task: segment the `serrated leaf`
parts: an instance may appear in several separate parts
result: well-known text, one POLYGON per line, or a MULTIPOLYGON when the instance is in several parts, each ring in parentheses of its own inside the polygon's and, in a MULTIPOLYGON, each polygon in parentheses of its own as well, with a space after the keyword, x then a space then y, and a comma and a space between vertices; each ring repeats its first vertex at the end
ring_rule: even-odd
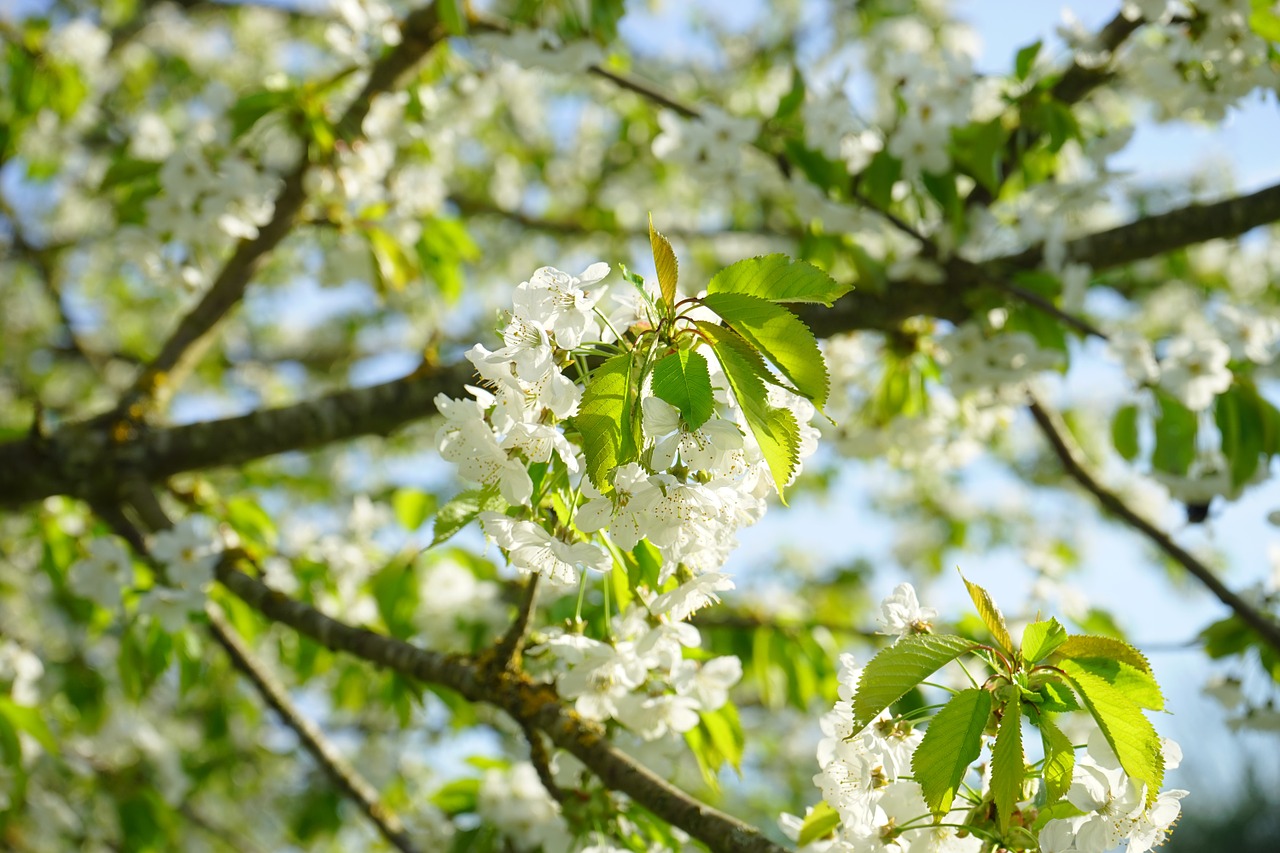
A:
POLYGON ((797 846, 803 847, 832 833, 841 823, 839 815, 825 800, 819 802, 806 816, 801 826, 797 841, 797 846))
POLYGON ((1138 423, 1138 407, 1131 404, 1120 407, 1115 413, 1112 420, 1111 429, 1113 445, 1122 458, 1128 461, 1134 460, 1137 456, 1139 449, 1137 421, 1138 423))
POLYGON ((1043 776, 1047 804, 1053 804, 1065 794, 1071 785, 1074 765, 1074 749, 1070 739, 1045 715, 1041 715, 1038 722, 1041 733, 1045 757, 1043 767, 1043 776))
POLYGON ((793 313, 760 297, 736 293, 710 293, 702 298, 703 304, 715 311, 727 324, 774 364, 795 386, 800 393, 813 400, 819 408, 825 404, 829 389, 828 372, 816 339, 810 329, 793 313))
POLYGON ((907 636, 881 651, 869 661, 862 674, 853 702, 854 730, 859 732, 883 711, 945 664, 974 649, 975 643, 960 636, 921 634, 907 636))
POLYGON ((1076 657, 1070 659, 1070 663, 1104 680, 1121 691, 1138 706, 1152 710, 1164 710, 1164 700, 1161 689, 1152 675, 1137 668, 1126 661, 1102 657, 1076 657))
POLYGON ((708 285, 708 293, 736 293, 750 295, 776 302, 793 302, 818 303, 830 307, 835 300, 852 290, 852 286, 837 282, 824 271, 806 262, 795 260, 783 254, 771 254, 742 260, 722 269, 714 275, 708 285))
POLYGON ((630 460, 634 455, 634 440, 632 436, 630 417, 632 394, 632 355, 628 353, 612 357, 594 370, 583 392, 578 414, 574 418, 574 422, 582 436, 583 449, 591 482, 602 491, 609 491, 608 476, 614 469, 630 460))
POLYGON ((678 262, 671 244, 660 232, 656 231, 650 213, 649 222, 649 235, 660 289, 668 310, 672 309, 676 301, 678 274, 678 262))
POLYGON ((1056 654, 1062 658, 1109 658, 1125 662, 1150 675, 1151 667, 1144 655, 1131 645, 1119 639, 1093 635, 1070 635, 1057 649, 1056 654))
POLYGON ((696 430, 709 419, 714 410, 714 400, 707 360, 702 354, 692 350, 680 349, 658 361, 654 366, 652 388, 654 395, 680 410, 681 416, 690 430, 696 430))
POLYGON ((920 784, 926 803, 937 819, 949 812, 959 786, 970 766, 981 754, 983 732, 991 712, 991 693, 979 688, 971 688, 956 694, 931 720, 924 737, 912 756, 912 769, 915 780, 920 784))
POLYGON ((1068 636, 1065 628, 1054 617, 1047 620, 1038 621, 1030 624, 1024 630, 1021 642, 1021 650, 1023 659, 1029 663, 1035 663, 1048 656, 1066 641, 1068 636))
POLYGON ((711 323, 697 321, 697 327, 710 342, 737 401, 768 465, 781 500, 785 503, 785 488, 798 464, 799 444, 799 427, 792 412, 772 407, 768 404, 765 380, 768 370, 759 354, 738 333, 711 323))
POLYGON ((1137 704, 1122 691, 1097 675, 1087 671, 1072 660, 1066 660, 1060 665, 1071 684, 1099 726, 1108 743, 1112 748, 1126 773, 1137 782, 1147 786, 1147 804, 1155 800, 1163 780, 1164 763, 1158 735, 1137 704))
POLYGON ((440 508, 435 517, 431 547, 435 547, 449 539, 484 511, 502 511, 506 509, 506 503, 498 493, 495 485, 480 489, 467 490, 460 493, 440 508))
POLYGON ((1025 759, 1022 741, 1021 696, 1015 692, 1004 708, 1003 715, 992 752, 991 781, 990 785, 1002 832, 1007 831, 1014 808, 1021 797, 1025 775, 1025 759))
POLYGON ((970 582, 961 574, 962 578, 980 616, 998 645, 1009 655, 1014 655, 1014 646, 1006 623, 1002 613, 988 592, 980 585, 970 582))

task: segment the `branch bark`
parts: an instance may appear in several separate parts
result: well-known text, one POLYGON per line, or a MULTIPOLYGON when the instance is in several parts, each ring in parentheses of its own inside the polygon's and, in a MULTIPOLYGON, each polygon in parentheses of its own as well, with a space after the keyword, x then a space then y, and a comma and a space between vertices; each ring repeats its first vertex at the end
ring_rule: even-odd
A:
POLYGON ((1280 623, 1255 608, 1223 584, 1207 566, 1172 540, 1170 536, 1133 510, 1118 496, 1104 487, 1092 474, 1054 415, 1033 396, 1028 406, 1032 416, 1068 475, 1092 495, 1103 508, 1143 535, 1167 556, 1180 565, 1244 622, 1258 633, 1268 645, 1280 653, 1280 623))
POLYGON ((308 605, 282 595, 224 560, 217 568, 217 579, 231 592, 271 620, 286 625, 331 650, 344 652, 414 679, 448 687, 470 701, 495 705, 521 724, 544 733, 552 743, 579 758, 607 787, 624 793, 656 815, 718 851, 726 853, 785 853, 786 849, 769 840, 756 829, 697 800, 667 782, 612 745, 601 728, 586 722, 565 708, 551 686, 533 681, 521 672, 488 670, 473 658, 427 650, 331 619, 308 605))

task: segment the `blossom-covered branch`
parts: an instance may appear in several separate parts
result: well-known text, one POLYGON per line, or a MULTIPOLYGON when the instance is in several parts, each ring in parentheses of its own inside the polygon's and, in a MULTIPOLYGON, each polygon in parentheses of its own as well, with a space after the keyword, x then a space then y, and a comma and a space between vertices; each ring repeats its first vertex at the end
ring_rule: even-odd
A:
MULTIPOLYGON (((215 327, 242 298, 255 273, 278 244, 290 233, 307 198, 306 177, 312 166, 311 154, 305 147, 296 164, 284 176, 283 185, 274 200, 271 218, 257 229, 255 237, 242 238, 198 304, 181 319, 154 359, 140 372, 116 409, 119 415, 137 416, 136 406, 148 408, 148 398, 161 405, 200 358, 215 327)), ((401 42, 374 64, 362 89, 335 124, 334 133, 338 140, 349 141, 358 137, 376 96, 399 87, 421 59, 443 36, 434 3, 409 14, 400 28, 401 42)))
POLYGON ((236 568, 229 560, 218 565, 217 579, 237 596, 271 620, 284 624, 331 650, 347 653, 422 682, 450 687, 469 700, 493 705, 546 734, 555 745, 571 753, 611 788, 627 794, 644 807, 718 851, 729 853, 784 853, 785 849, 762 836, 759 831, 687 795, 612 745, 601 730, 565 708, 550 686, 536 683, 523 674, 507 671, 490 672, 470 658, 427 650, 331 619, 308 605, 286 597, 236 568))

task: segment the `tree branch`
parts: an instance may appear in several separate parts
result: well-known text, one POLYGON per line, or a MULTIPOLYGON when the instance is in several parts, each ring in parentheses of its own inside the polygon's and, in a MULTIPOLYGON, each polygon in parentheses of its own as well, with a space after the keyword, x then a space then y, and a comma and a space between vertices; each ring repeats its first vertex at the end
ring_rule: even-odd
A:
POLYGON ((394 847, 404 853, 418 853, 419 848, 414 845, 397 815, 381 803, 378 793, 338 751, 315 724, 303 716, 294 705, 286 690, 245 645, 217 608, 211 604, 206 609, 212 635, 225 651, 235 667, 250 681, 266 703, 273 709, 282 722, 296 733, 304 746, 343 795, 356 803, 382 836, 394 847))
POLYGON ((728 853, 783 853, 786 849, 765 838, 758 830, 695 799, 636 762, 609 742, 603 730, 565 709, 551 685, 536 683, 521 672, 487 670, 473 658, 427 650, 331 619, 310 606, 280 594, 236 568, 228 558, 219 564, 216 577, 226 588, 269 619, 288 626, 333 651, 345 652, 419 681, 446 686, 470 701, 495 705, 521 723, 543 732, 555 745, 573 754, 610 788, 625 793, 648 810, 716 850, 728 853))
MULTIPOLYGON (((114 415, 137 420, 150 408, 164 406, 167 398, 197 362, 211 341, 213 330, 241 298, 260 266, 279 243, 290 233, 306 200, 305 177, 311 166, 309 153, 304 151, 295 166, 289 171, 275 200, 272 217, 254 238, 241 240, 199 303, 183 317, 151 363, 139 373, 129 390, 122 396, 114 415)), ((376 96, 396 88, 423 57, 444 35, 437 22, 435 4, 413 11, 401 25, 402 41, 373 65, 366 84, 335 125, 335 135, 341 142, 358 138, 362 124, 376 96)))
POLYGON ((1167 556, 1180 565, 1241 619, 1246 624, 1257 632, 1268 645, 1280 653, 1280 623, 1253 607, 1221 582, 1207 566, 1172 540, 1170 536, 1133 510, 1118 496, 1101 485, 1089 471, 1079 452, 1071 443, 1067 433, 1054 414, 1049 411, 1032 394, 1029 406, 1031 414, 1067 473, 1097 500, 1102 507, 1145 536, 1167 556))

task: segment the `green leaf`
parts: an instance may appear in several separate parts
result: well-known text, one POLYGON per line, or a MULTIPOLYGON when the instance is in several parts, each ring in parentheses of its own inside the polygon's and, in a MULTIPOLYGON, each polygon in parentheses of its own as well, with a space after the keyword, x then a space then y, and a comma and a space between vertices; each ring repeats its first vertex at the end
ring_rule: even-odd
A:
POLYGON ((1089 635, 1070 635, 1059 647, 1056 652, 1059 657, 1068 659, 1077 658, 1107 658, 1123 661, 1150 675, 1151 667, 1144 655, 1128 643, 1115 638, 1089 635))
POLYGON ((1014 655, 1014 646, 1006 623, 1002 613, 990 595, 983 587, 967 580, 961 572, 962 578, 980 616, 997 643, 1009 655, 1014 655))
POLYGON ((783 254, 772 254, 742 260, 722 269, 713 276, 708 285, 708 294, 723 293, 735 293, 753 296, 775 302, 821 303, 829 308, 834 301, 854 289, 849 285, 836 282, 828 273, 806 262, 794 260, 783 254))
POLYGON ((30 736, 47 752, 52 755, 57 755, 59 751, 58 745, 49 728, 44 715, 39 708, 19 705, 7 696, 0 696, 0 715, 6 718, 15 730, 24 732, 30 736))
POLYGON ((1064 796, 1072 783, 1074 763, 1074 749, 1070 739, 1044 714, 1037 719, 1041 733, 1045 757, 1043 765, 1043 777, 1046 795, 1046 802, 1051 805, 1064 796))
POLYGON ((1232 486, 1237 488, 1249 481, 1258 469, 1260 458, 1265 451, 1267 442, 1266 429, 1266 415, 1259 407, 1260 399, 1255 390, 1237 383, 1215 399, 1215 421, 1220 433, 1222 451, 1229 464, 1232 486))
POLYGON ((1042 41, 1038 40, 1018 50, 1015 60, 1015 75, 1018 80, 1026 80, 1042 47, 1042 41))
POLYGON ((396 517, 401 526, 408 531, 415 531, 420 528, 427 518, 436 511, 436 498, 432 495, 417 489, 409 488, 399 488, 392 494, 391 503, 396 517))
MULTIPOLYGON (((1121 691, 1138 706, 1152 710, 1164 710, 1164 700, 1161 690, 1153 676, 1125 661, 1104 657, 1076 657, 1069 660, 1071 664, 1104 680, 1121 691)), ((1065 669, 1067 661, 1061 663, 1065 669)))
POLYGON ((931 720, 924 737, 912 756, 912 770, 916 781, 920 784, 926 802, 937 819, 949 812, 959 786, 970 766, 981 754, 983 732, 991 712, 991 693, 979 688, 971 688, 956 694, 931 720))
POLYGON ((690 430, 696 430, 709 419, 714 410, 714 401, 707 360, 702 354, 690 349, 680 349, 658 361, 653 368, 653 394, 680 410, 681 416, 690 430))
POLYGON ((1050 654, 1067 640, 1067 631, 1054 617, 1048 620, 1038 621, 1030 624, 1025 629, 1022 637, 1021 648, 1023 659, 1029 663, 1038 662, 1050 654))
POLYGON ((468 490, 460 493, 440 508, 436 515, 433 530, 433 538, 430 547, 434 547, 449 539, 484 511, 503 511, 506 507, 506 502, 499 496, 496 486, 489 486, 482 489, 468 490))
POLYGON ((633 354, 627 353, 610 358, 593 371, 583 393, 578 413, 573 420, 581 435, 588 474, 592 483, 603 492, 609 491, 608 475, 617 467, 633 459, 635 455, 635 443, 632 435, 630 414, 634 397, 632 385, 633 354))
POLYGON ((281 90, 261 90, 243 95, 229 108, 227 114, 231 124, 231 135, 233 140, 237 139, 249 130, 262 118, 270 113, 295 101, 298 95, 295 89, 283 89, 281 90))
POLYGON ((676 300, 678 275, 678 262, 670 242, 659 232, 654 229, 651 213, 649 219, 649 235, 660 289, 668 311, 672 310, 676 300))
POLYGON ((735 706, 730 702, 715 711, 701 713, 699 725, 715 753, 717 767, 726 762, 736 770, 740 771, 743 752, 745 745, 745 738, 735 706))
POLYGON ((737 401, 769 467, 781 500, 785 503, 785 488, 798 464, 799 442, 799 428, 793 413, 768 405, 765 384, 768 369, 759 354, 736 332, 708 322, 698 321, 696 326, 709 340, 737 401))
POLYGON ((921 634, 907 636, 881 651, 869 661, 862 674, 853 702, 854 730, 858 732, 876 718, 880 713, 945 664, 973 650, 976 644, 960 636, 921 634))
POLYGON ((1164 762, 1157 733, 1138 705, 1121 690, 1080 666, 1075 661, 1067 660, 1060 665, 1075 690, 1096 721, 1127 774, 1136 781, 1147 786, 1147 803, 1153 802, 1158 793, 1163 780, 1164 762))
POLYGON ((379 290, 385 293, 389 289, 398 291, 403 289, 416 274, 416 269, 412 261, 398 240, 384 229, 373 227, 366 230, 366 236, 374 262, 374 268, 377 275, 379 290))
POLYGON ((976 123, 956 128, 952 131, 951 153, 955 163, 993 195, 999 193, 1003 179, 1004 164, 1003 155, 1009 134, 1000 117, 987 122, 976 123))
POLYGON ((714 293, 703 297, 703 304, 715 311, 734 330, 777 366, 801 394, 813 400, 819 408, 825 404, 829 389, 829 378, 825 362, 813 333, 795 314, 762 298, 738 293, 714 293))
POLYGON ((1179 476, 1185 476, 1196 454, 1197 419, 1195 414, 1167 393, 1157 390, 1156 395, 1160 411, 1155 427, 1155 445, 1152 456, 1152 464, 1158 470, 1179 476))
POLYGON ((815 805, 805 818, 801 826, 797 841, 797 846, 803 847, 817 840, 824 838, 834 832, 840 824, 839 814, 824 800, 815 805))
POLYGON ((1269 0, 1252 0, 1251 5, 1252 9, 1248 19, 1249 25, 1253 32, 1270 42, 1280 43, 1280 14, 1269 0))
POLYGON ((1052 713, 1063 713, 1081 710, 1081 706, 1076 700, 1075 695, 1069 687, 1055 679, 1045 683, 1037 692, 1041 699, 1038 706, 1042 711, 1052 713))
POLYGON ((468 21, 462 4, 457 0, 437 0, 436 6, 439 19, 446 31, 451 35, 465 35, 468 30, 468 21))
POLYGON ((1111 429, 1113 445, 1122 458, 1128 461, 1134 460, 1139 452, 1138 433, 1138 409, 1136 405, 1129 404, 1121 407, 1117 410, 1112 420, 1111 429))
POLYGON ((481 780, 477 778, 461 778, 443 785, 431 798, 432 803, 446 814, 451 816, 463 813, 475 812, 481 780))
POLYGON ((1003 716, 992 752, 991 779, 991 792, 998 814, 1001 831, 1007 831, 1015 807, 1021 798, 1025 774, 1025 759, 1022 741, 1021 696, 1015 692, 1003 710, 1003 716))

